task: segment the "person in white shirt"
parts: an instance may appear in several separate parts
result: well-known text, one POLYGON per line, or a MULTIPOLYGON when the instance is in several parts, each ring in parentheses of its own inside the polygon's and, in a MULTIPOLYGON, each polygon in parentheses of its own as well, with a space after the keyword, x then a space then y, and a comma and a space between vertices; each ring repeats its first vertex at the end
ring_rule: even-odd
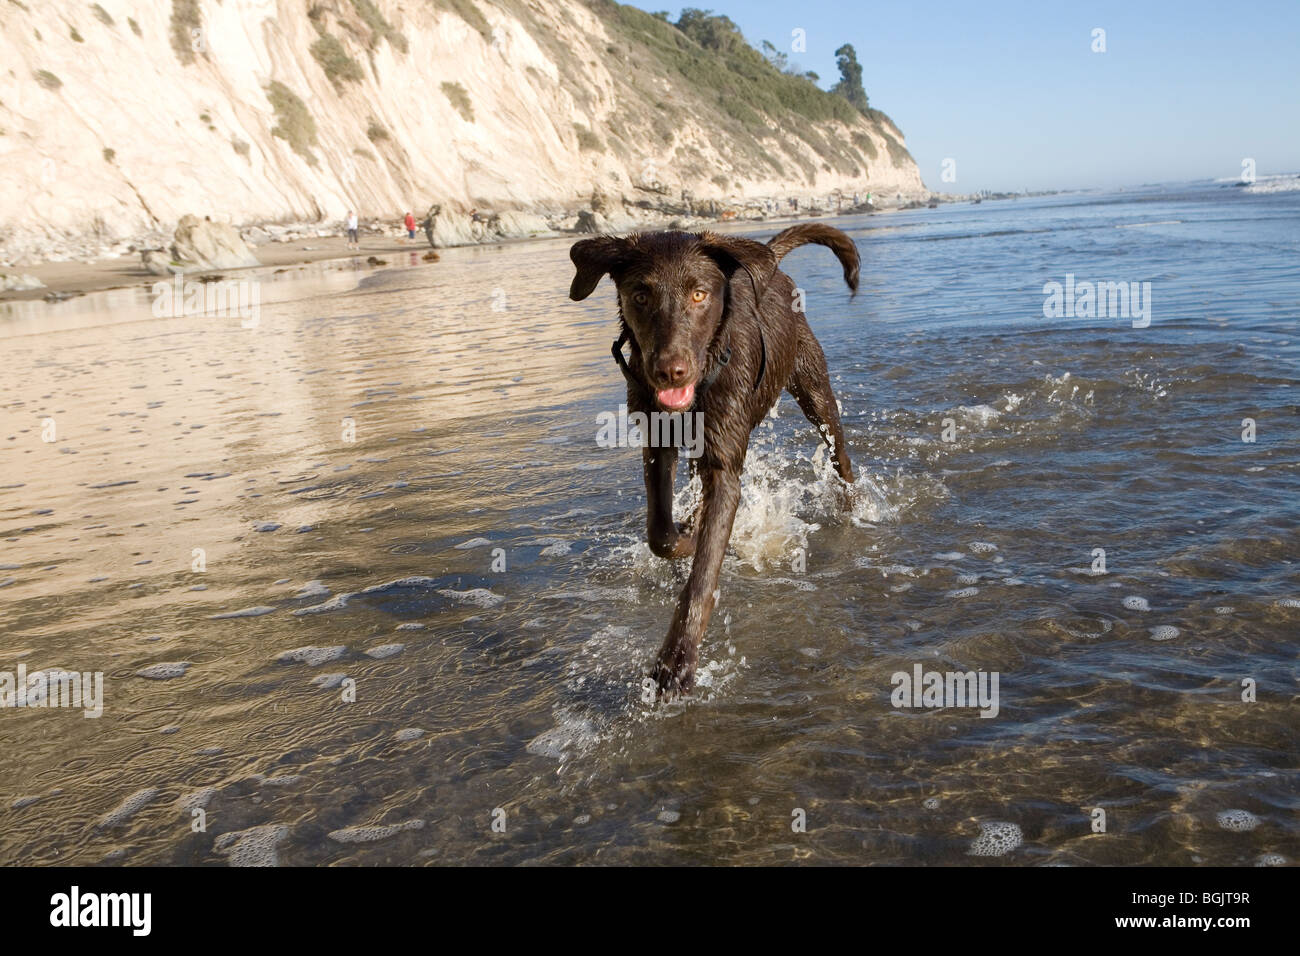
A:
POLYGON ((346 225, 348 236, 348 248, 356 250, 359 250, 358 232, 358 218, 354 211, 349 211, 347 216, 346 225))

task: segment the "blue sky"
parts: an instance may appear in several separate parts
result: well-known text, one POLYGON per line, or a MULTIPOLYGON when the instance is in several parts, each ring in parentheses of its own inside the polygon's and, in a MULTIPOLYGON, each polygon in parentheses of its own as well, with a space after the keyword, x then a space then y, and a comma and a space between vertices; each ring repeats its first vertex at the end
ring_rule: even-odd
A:
MULTIPOLYGON (((793 29, 806 30, 807 52, 789 54, 791 61, 820 75, 823 88, 839 79, 833 50, 846 41, 856 47, 871 105, 888 113, 901 128, 929 188, 949 192, 1096 187, 1240 176, 1243 158, 1254 158, 1258 175, 1300 171, 1300 0, 1270 0, 1229 3, 1132 1, 1116 3, 1006 2, 859 3, 822 0, 702 0, 696 5, 731 17, 753 44, 765 39, 789 53, 793 29), (1105 29, 1106 53, 1092 53, 1093 28, 1105 29), (954 159, 956 182, 942 182, 943 161, 954 159)), ((638 1, 643 10, 669 10, 674 21, 681 7, 638 1)))

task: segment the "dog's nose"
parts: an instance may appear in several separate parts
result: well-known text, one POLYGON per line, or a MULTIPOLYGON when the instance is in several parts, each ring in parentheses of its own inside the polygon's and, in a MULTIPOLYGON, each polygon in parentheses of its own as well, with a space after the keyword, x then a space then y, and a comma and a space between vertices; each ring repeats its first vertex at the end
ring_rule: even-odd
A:
POLYGON ((665 382, 671 387, 677 387, 687 384, 689 372, 686 360, 680 356, 672 356, 658 359, 655 364, 655 371, 658 378, 661 382, 665 382))

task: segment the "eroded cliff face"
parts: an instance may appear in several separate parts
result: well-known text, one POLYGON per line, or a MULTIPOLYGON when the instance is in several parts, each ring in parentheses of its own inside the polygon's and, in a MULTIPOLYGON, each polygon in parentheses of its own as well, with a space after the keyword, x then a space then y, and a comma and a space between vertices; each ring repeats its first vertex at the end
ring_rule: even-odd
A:
POLYGON ((898 131, 882 116, 812 120, 751 110, 692 81, 677 62, 708 66, 708 52, 664 33, 674 28, 616 4, 572 0, 113 0, 0 0, 0 260, 18 263, 42 258, 122 253, 131 238, 168 235, 186 212, 235 223, 341 219, 348 210, 392 219, 439 201, 447 211, 490 210, 552 215, 596 205, 680 199, 683 190, 698 200, 826 196, 832 192, 915 196, 925 188, 898 131))

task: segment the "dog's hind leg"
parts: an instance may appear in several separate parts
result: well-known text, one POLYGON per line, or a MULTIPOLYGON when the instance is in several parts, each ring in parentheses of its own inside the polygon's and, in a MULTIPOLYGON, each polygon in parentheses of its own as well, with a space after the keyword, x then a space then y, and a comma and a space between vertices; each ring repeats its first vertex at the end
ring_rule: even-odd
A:
POLYGON ((643 469, 647 494, 647 533, 649 545, 653 553, 664 558, 690 557, 695 552, 695 537, 688 527, 681 527, 674 523, 672 511, 674 482, 678 453, 676 447, 645 447, 643 451, 643 469))
POLYGON ((794 371, 787 387, 806 416, 818 431, 828 446, 835 470, 842 480, 851 486, 855 480, 841 424, 837 402, 831 389, 824 353, 811 331, 805 324, 799 330, 798 352, 794 371))

